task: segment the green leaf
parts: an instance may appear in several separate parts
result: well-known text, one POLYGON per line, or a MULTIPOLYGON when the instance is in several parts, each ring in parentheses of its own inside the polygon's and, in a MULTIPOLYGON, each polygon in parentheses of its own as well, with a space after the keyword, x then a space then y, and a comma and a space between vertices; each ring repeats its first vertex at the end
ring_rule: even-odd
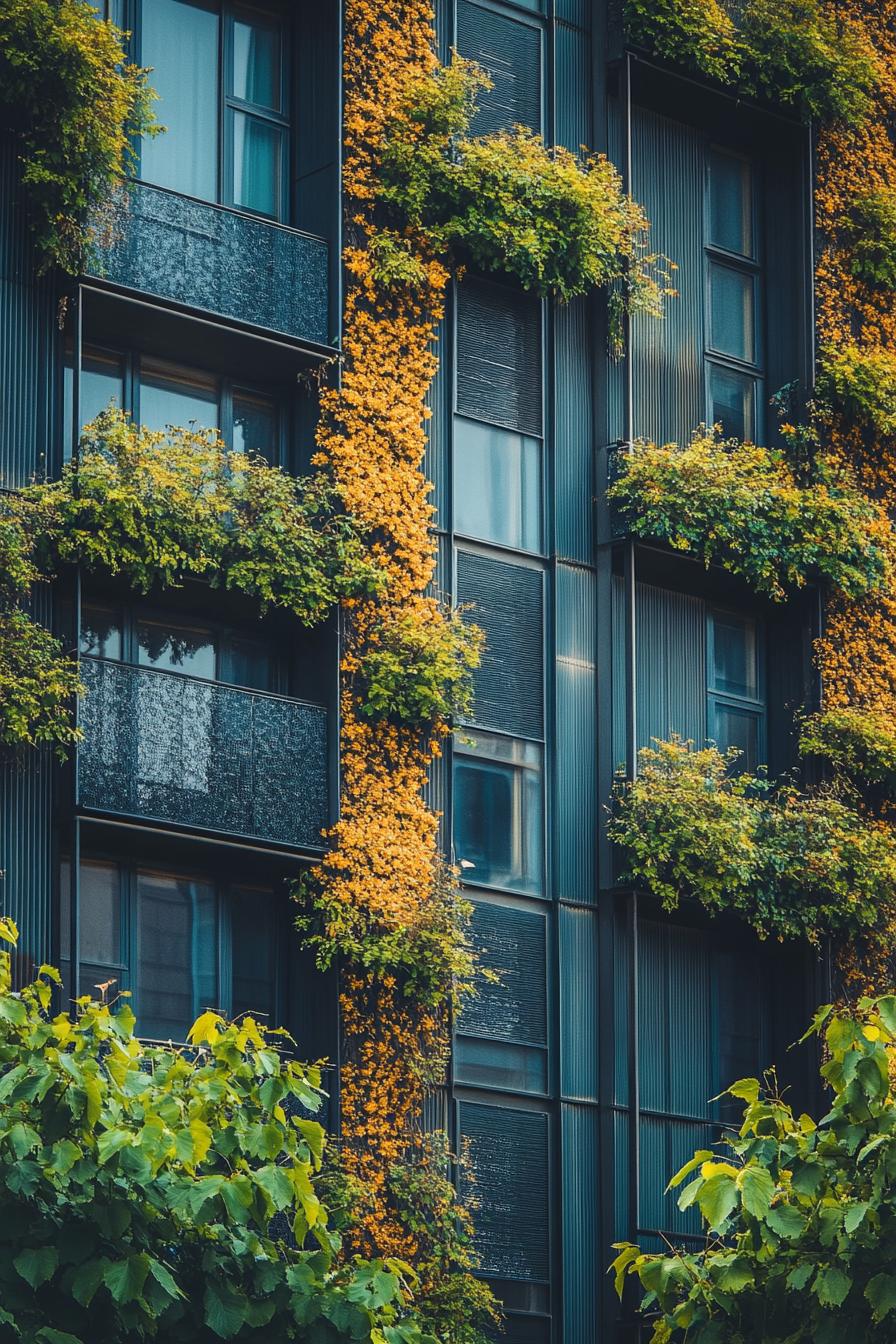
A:
POLYGON ((27 1018, 27 1010, 25 1005, 22 1001, 4 993, 0 998, 0 1020, 8 1022, 12 1025, 18 1027, 25 1025, 27 1018))
POLYGON ((122 1128, 106 1129, 97 1138, 97 1149, 99 1165, 104 1165, 116 1154, 126 1147, 131 1146, 134 1142, 134 1136, 131 1131, 122 1128))
POLYGON ((210 1280, 206 1287, 204 1299, 205 1313, 205 1322, 213 1332, 223 1339, 230 1339, 239 1332, 246 1320, 247 1299, 225 1282, 210 1280))
POLYGON ((718 1269, 716 1275, 716 1284, 725 1292, 736 1293, 753 1284, 755 1279, 753 1263, 747 1255, 733 1257, 731 1260, 716 1262, 718 1269))
POLYGON ((104 1256, 87 1261, 76 1270, 72 1278, 71 1287, 72 1296, 84 1307, 88 1307, 101 1284, 103 1283, 106 1270, 110 1263, 104 1256))
POLYGON ((182 1298, 184 1295, 170 1271, 162 1262, 156 1259, 150 1259, 149 1274, 162 1289, 173 1299, 182 1298))
POLYGON ((845 1213, 844 1220, 844 1228, 847 1234, 852 1236, 863 1222, 868 1211, 871 1206, 868 1202, 859 1202, 849 1205, 845 1213))
POLYGON ((835 1266, 829 1266, 818 1271, 814 1284, 814 1291, 820 1304, 827 1307, 840 1307, 846 1299, 852 1287, 852 1279, 844 1272, 835 1266))
POLYGON ((816 1265, 811 1261, 804 1261, 793 1268, 789 1273, 786 1280, 788 1287, 795 1291, 800 1291, 805 1288, 815 1271, 816 1265))
POLYGON ((211 1147, 213 1139, 212 1131, 206 1123, 200 1119, 194 1117, 189 1124, 189 1131, 192 1138, 193 1146, 192 1163, 197 1166, 204 1161, 211 1147))
POLYGON ((721 1230, 738 1203, 738 1189, 734 1177, 722 1171, 709 1177, 704 1183, 696 1198, 704 1218, 710 1227, 715 1230, 721 1230))
POLYGON ((68 1332, 61 1331, 51 1327, 44 1326, 35 1334, 35 1340, 40 1342, 40 1344, 82 1344, 82 1340, 68 1332))
POLYGON ((890 1035, 896 1037, 896 996, 892 995, 888 995, 877 1001, 877 1010, 883 1023, 890 1035))
POLYGON ((747 1212, 759 1219, 763 1219, 768 1211, 775 1192, 775 1184, 766 1168, 755 1165, 750 1165, 743 1168, 737 1179, 737 1183, 741 1191, 742 1203, 747 1212))
POLYGON ((879 1321, 883 1319, 896 1307, 896 1275, 882 1272, 872 1277, 865 1289, 865 1296, 872 1308, 875 1320, 879 1321))
POLYGON ((705 1162, 714 1159, 714 1154, 709 1150, 700 1150, 672 1177, 667 1186, 667 1191, 676 1188, 684 1179, 705 1162))
POLYGON ((13 1263, 18 1274, 35 1290, 52 1277, 58 1265, 58 1254, 55 1248, 45 1247, 26 1250, 14 1258, 13 1263))
POLYGON ((726 1090, 728 1094, 749 1103, 757 1102, 760 1092, 760 1085, 759 1080, 752 1078, 746 1078, 737 1081, 726 1090))
POLYGON ((770 1208, 765 1217, 765 1222, 774 1231, 787 1240, 794 1240, 804 1233, 807 1225, 806 1217, 794 1205, 780 1204, 770 1208))
POLYGON ((150 1265, 149 1258, 144 1252, 110 1264, 104 1272, 104 1281, 115 1301, 124 1304, 135 1301, 141 1297, 150 1265))

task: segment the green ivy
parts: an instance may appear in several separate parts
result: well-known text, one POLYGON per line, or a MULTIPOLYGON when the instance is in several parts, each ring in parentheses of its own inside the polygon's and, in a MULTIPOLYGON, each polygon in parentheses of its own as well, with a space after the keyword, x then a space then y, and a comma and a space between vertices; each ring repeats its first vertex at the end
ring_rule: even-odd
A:
POLYGON ((648 222, 642 210, 626 196, 616 169, 603 156, 577 156, 562 148, 548 149, 539 137, 521 128, 486 136, 469 135, 478 91, 489 82, 474 65, 456 57, 451 64, 411 83, 399 112, 387 126, 377 165, 378 197, 394 227, 376 244, 375 269, 384 275, 403 274, 412 262, 401 255, 401 230, 409 226, 425 236, 435 251, 449 254, 456 265, 470 263, 478 269, 513 276, 524 288, 569 299, 599 286, 621 285, 630 307, 660 315, 664 293, 670 292, 668 263, 647 251, 648 222))
POLYGON ((801 727, 799 745, 801 755, 824 762, 839 777, 849 782, 865 800, 876 806, 896 803, 896 729, 888 716, 874 710, 854 706, 826 709, 805 719, 801 727))
POLYGON ((21 608, 0 608, 0 744, 7 747, 54 745, 61 759, 81 735, 71 715, 76 696, 85 692, 76 660, 67 655, 61 642, 21 608))
POLYGON ((858 126, 866 119, 881 76, 872 44, 858 26, 822 0, 748 0, 730 8, 716 0, 623 0, 628 39, 666 59, 692 69, 747 96, 764 98, 796 109, 804 119, 818 118, 858 126))
POLYGON ((368 717, 387 717, 398 723, 409 725, 429 725, 439 721, 448 722, 471 717, 473 698, 472 674, 479 665, 484 638, 482 630, 464 620, 457 609, 444 613, 437 607, 407 610, 372 631, 369 649, 361 657, 358 675, 360 683, 358 702, 361 713, 368 717))
POLYGON ((654 893, 668 910, 676 908, 682 900, 696 900, 712 913, 732 911, 754 927, 761 937, 804 938, 814 943, 827 936, 864 936, 871 942, 888 943, 896 908, 896 834, 888 824, 872 819, 829 789, 801 792, 785 781, 772 785, 762 776, 733 772, 739 752, 722 753, 713 747, 697 750, 675 738, 641 751, 637 780, 617 783, 610 834, 624 850, 628 877, 654 893))
POLYGON ((896 290, 896 191, 892 188, 882 188, 857 196, 853 204, 850 218, 844 222, 842 230, 849 245, 848 265, 852 274, 869 285, 882 290, 896 290))
MULTIPOLYGON (((0 1325, 8 1337, 29 1344, 132 1344, 158 1338, 173 1344, 201 1339, 317 1342, 367 1341, 371 1344, 437 1344, 415 1321, 409 1296, 413 1275, 400 1261, 339 1260, 339 1242, 314 1187, 326 1143, 322 1127, 309 1116, 321 1108, 320 1071, 286 1058, 291 1038, 244 1017, 233 1024, 206 1010, 189 1033, 192 1049, 141 1045, 126 997, 113 1005, 80 998, 73 1013, 52 1013, 51 1000, 60 975, 48 966, 18 994, 11 989, 9 952, 0 953, 0 1325)), ((15 944, 15 927, 0 919, 0 939, 15 944)))
POLYGON ((816 388, 819 398, 856 425, 884 438, 896 437, 896 354, 881 346, 860 347, 856 343, 825 347, 821 350, 816 388))
POLYGON ((625 526, 636 536, 656 539, 700 556, 707 565, 716 561, 745 579, 755 590, 779 601, 812 578, 821 578, 853 599, 882 587, 891 577, 891 528, 882 510, 860 490, 846 470, 835 470, 823 456, 816 457, 811 479, 803 481, 783 451, 730 440, 700 430, 686 446, 640 442, 615 458, 616 475, 607 492, 625 526))
POLYGON ((620 1296, 629 1276, 641 1284, 641 1310, 652 1322, 651 1344, 841 1344, 844 1340, 892 1342, 896 1307, 896 1279, 891 1252, 896 1236, 896 1097, 892 1079, 896 1040, 896 996, 860 1000, 855 1017, 821 1008, 805 1036, 823 1037, 821 1083, 830 1093, 822 1120, 794 1112, 774 1077, 737 1080, 725 1094, 744 1103, 742 1124, 727 1129, 716 1151, 700 1150, 670 1179, 681 1210, 698 1208, 707 1233, 706 1244, 691 1252, 670 1245, 660 1254, 645 1254, 639 1246, 621 1242, 613 1267, 620 1296))
POLYGON ((56 265, 74 274, 84 270, 115 193, 134 166, 133 144, 137 136, 153 132, 152 94, 146 82, 147 72, 127 62, 123 56, 123 35, 114 25, 100 18, 95 7, 83 0, 0 0, 0 99, 22 141, 25 185, 31 205, 33 233, 45 268, 56 265))

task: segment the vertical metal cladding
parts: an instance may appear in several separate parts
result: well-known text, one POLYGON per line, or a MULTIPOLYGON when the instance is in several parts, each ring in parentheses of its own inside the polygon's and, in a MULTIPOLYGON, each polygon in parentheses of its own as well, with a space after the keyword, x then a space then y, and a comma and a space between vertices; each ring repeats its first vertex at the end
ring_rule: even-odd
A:
POLYGON ((55 341, 55 283, 48 277, 36 278, 36 258, 30 240, 27 218, 27 205, 22 190, 18 140, 10 131, 0 131, 0 488, 17 488, 47 469, 48 438, 52 408, 55 341))
POLYGON ((597 900, 596 847, 598 801, 597 797, 596 756, 597 731, 595 686, 596 670, 596 614, 595 581, 593 571, 558 563, 556 567, 556 651, 555 674, 556 714, 555 795, 554 820, 557 894, 560 898, 588 903, 597 900))
POLYGON ((638 316, 633 321, 632 339, 635 413, 632 437, 653 439, 658 442, 687 441, 694 428, 706 419, 703 366, 705 265, 703 251, 703 196, 704 162, 703 138, 693 129, 641 108, 633 109, 633 193, 651 220, 650 246, 677 262, 678 297, 667 302, 664 321, 638 316))
POLYGON ((592 1101, 598 1100, 598 1028, 599 1006, 598 957, 598 928, 596 911, 560 906, 558 912, 559 952, 560 956, 561 1090, 563 1096, 592 1101))
POLYGON ((598 1311, 602 1276, 595 1272, 600 1263, 599 1220, 600 1210, 600 1193, 598 1183, 598 1113, 592 1108, 566 1104, 561 1107, 563 1202, 562 1220, 564 1344, 595 1344, 598 1334, 598 1311))
POLYGON ((558 554, 573 561, 592 563, 594 544, 594 499, 596 490, 593 445, 592 358, 594 352, 588 300, 580 299, 554 310, 554 407, 553 436, 555 543, 558 554))
POLYGON ((493 87, 481 95, 472 127, 473 134, 479 135, 507 129, 520 124, 537 131, 542 129, 542 34, 540 28, 468 0, 457 0, 457 49, 463 57, 474 60, 489 74, 493 87))

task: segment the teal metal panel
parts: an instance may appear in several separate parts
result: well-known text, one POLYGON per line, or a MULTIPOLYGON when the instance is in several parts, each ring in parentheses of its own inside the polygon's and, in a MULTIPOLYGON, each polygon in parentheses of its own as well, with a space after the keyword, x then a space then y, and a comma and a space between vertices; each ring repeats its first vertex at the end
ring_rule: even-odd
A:
POLYGON ((600 1197, 598 1178, 598 1158, 599 1154, 598 1113, 592 1108, 565 1104, 561 1109, 563 1209, 562 1219, 564 1331, 562 1344, 595 1344, 599 1337, 598 1324, 599 1295, 601 1287, 599 1231, 600 1197))
POLYGON ((686 441, 706 416, 703 375, 704 321, 703 190, 704 172, 703 138, 693 129, 640 108, 633 109, 633 194, 646 210, 651 223, 650 246, 677 262, 678 297, 667 300, 665 320, 637 316, 632 323, 632 347, 635 406, 633 436, 665 441, 686 441))
MULTIPOLYGON (((673 733, 702 745, 706 736, 706 617, 703 599, 646 584, 638 584, 636 602, 637 733, 639 747, 649 746, 653 738, 666 739, 673 733)), ((613 604, 613 693, 614 707, 613 738, 615 762, 624 763, 625 683, 624 592, 622 579, 614 579, 613 604)))
POLYGON ((587 564, 593 561, 594 500, 596 489, 594 468, 592 383, 593 341, 588 302, 583 299, 554 307, 554 473, 555 545, 558 555, 587 564))
POLYGON ((559 21, 554 28, 555 79, 555 120, 554 137, 556 142, 576 153, 591 142, 591 47, 589 35, 578 28, 559 21))
POLYGON ((55 356, 58 338, 55 317, 56 293, 53 279, 36 277, 37 259, 31 244, 27 222, 27 204, 21 184, 20 144, 14 135, 0 133, 0 488, 16 488, 54 465, 49 461, 53 403, 55 356))
POLYGON ((556 648, 555 681, 556 705, 555 804, 553 821, 555 838, 557 895, 568 900, 594 902, 597 890, 596 859, 598 807, 596 769, 597 765, 595 583, 593 572, 558 563, 556 570, 556 648))
POLYGON ((560 975, 561 1091, 564 1096, 596 1101, 598 1097, 598 1026, 599 1004, 598 957, 598 928, 596 911, 560 906, 558 912, 560 975))
POLYGON ((556 0, 554 8, 557 19, 585 30, 589 30, 591 25, 592 7, 588 0, 556 0))

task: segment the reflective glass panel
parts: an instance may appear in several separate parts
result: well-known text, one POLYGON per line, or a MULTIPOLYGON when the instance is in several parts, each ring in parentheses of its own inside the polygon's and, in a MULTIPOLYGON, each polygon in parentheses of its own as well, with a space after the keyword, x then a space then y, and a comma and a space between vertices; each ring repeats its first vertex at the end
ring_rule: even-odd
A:
POLYGON ((470 741, 458 742, 454 750, 454 851, 466 881, 523 892, 538 893, 543 889, 543 813, 542 750, 537 744, 478 732, 470 741))
POLYGON ((743 440, 752 440, 755 435, 754 415, 756 380, 748 375, 710 363, 709 372, 710 406, 710 423, 720 425, 723 436, 743 440))
POLYGON ((541 551, 541 444, 539 440, 506 429, 456 416, 454 423, 454 529, 463 535, 489 540, 521 550, 541 551))
MULTIPOLYGON (((85 351, 82 358, 79 416, 82 427, 91 422, 113 402, 118 408, 124 408, 124 384, 121 358, 117 356, 98 351, 89 352, 85 351)), ((66 461, 71 457, 73 406, 73 372, 70 351, 64 372, 63 427, 66 461)))
POLYGON ((544 1050, 503 1041, 492 1041, 458 1035, 455 1044, 455 1066, 458 1080, 473 1085, 509 1088, 515 1090, 542 1092, 547 1091, 547 1054, 544 1050))
POLYGON ((750 698, 756 698, 758 694, 757 641, 756 623, 752 619, 724 613, 714 613, 712 617, 713 689, 750 698))
POLYGON ((231 637, 222 648, 218 676, 221 681, 258 690, 273 691, 273 668, 274 660, 270 648, 261 641, 231 637))
POLYGON ((713 349, 730 357, 752 363, 756 360, 754 309, 754 276, 722 266, 713 264, 710 268, 711 302, 711 344, 713 349))
POLYGON ((121 961, 121 908, 120 873, 117 865, 90 861, 81 864, 79 889, 80 903, 79 914, 80 918, 79 935, 81 960, 102 965, 115 965, 121 961))
POLYGON ((253 212, 276 218, 280 217, 280 185, 283 137, 283 130, 270 123, 235 110, 232 114, 233 162, 233 204, 253 212))
POLYGON ((218 199, 218 140, 219 88, 218 73, 219 17, 214 7, 182 0, 150 0, 142 6, 140 65, 151 67, 150 84, 159 96, 154 108, 157 120, 166 130, 156 137, 144 137, 141 150, 141 177, 146 181, 211 202, 218 199))
POLYGON ((183 1041, 194 1020, 206 1008, 220 1008, 217 975, 217 901, 213 885, 172 874, 137 871, 137 914, 138 960, 134 1006, 142 1037, 183 1041))
POLYGON ((242 100, 271 110, 280 110, 281 100, 280 33, 277 27, 252 21, 244 16, 233 20, 233 95, 242 100))
POLYGON ((736 765, 737 770, 754 771, 759 763, 759 737, 760 717, 758 713, 716 701, 714 708, 715 730, 710 734, 722 752, 732 747, 736 748, 742 753, 736 765))
POLYGON ((215 638, 211 631, 200 627, 181 626, 174 623, 141 619, 137 624, 138 646, 138 661, 140 665, 179 672, 196 677, 214 680, 216 672, 215 638))
POLYGON ((274 1021, 275 965, 274 910, 272 892, 265 890, 238 888, 231 891, 231 929, 233 956, 232 967, 232 1014, 235 1018, 244 1013, 260 1019, 270 1025, 277 1025, 274 1021))
POLYGON ((710 242, 719 247, 746 256, 753 256, 753 231, 752 176, 749 163, 732 155, 714 150, 710 156, 710 242))
POLYGON ((140 422, 150 430, 163 431, 169 426, 184 428, 193 427, 201 429, 217 427, 219 419, 218 395, 216 381, 211 377, 159 361, 142 360, 140 376, 140 422))
POLYGON ((276 406, 271 399, 251 393, 235 391, 233 395, 233 447, 235 451, 260 455, 270 462, 275 464, 277 456, 277 445, 276 441, 277 423, 276 406))
POLYGON ((113 608, 91 603, 82 605, 80 648, 81 654, 111 660, 120 660, 122 656, 122 644, 121 625, 119 613, 113 608))

